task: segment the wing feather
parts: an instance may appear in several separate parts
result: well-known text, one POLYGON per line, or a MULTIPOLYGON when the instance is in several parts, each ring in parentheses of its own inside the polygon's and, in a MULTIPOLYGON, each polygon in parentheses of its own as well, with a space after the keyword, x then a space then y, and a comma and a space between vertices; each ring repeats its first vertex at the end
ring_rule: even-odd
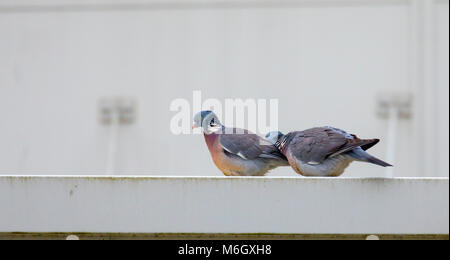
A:
POLYGON ((222 134, 220 137, 220 144, 224 150, 231 154, 238 156, 243 159, 248 160, 253 160, 257 158, 278 159, 284 159, 284 157, 278 150, 274 145, 255 134, 254 134, 247 130, 237 129, 232 130, 227 133, 240 133, 238 134, 222 134))
POLYGON ((292 136, 288 145, 291 152, 294 157, 302 162, 311 164, 313 165, 322 163, 326 159, 349 151, 359 147, 371 147, 379 140, 377 139, 363 140, 340 129, 329 127, 317 127, 302 131, 290 133, 292 136))

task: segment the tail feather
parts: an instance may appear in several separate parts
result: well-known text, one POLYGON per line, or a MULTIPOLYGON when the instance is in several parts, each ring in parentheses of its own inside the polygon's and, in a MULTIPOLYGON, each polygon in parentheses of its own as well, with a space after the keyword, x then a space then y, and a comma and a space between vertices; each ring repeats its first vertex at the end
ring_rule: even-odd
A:
POLYGON ((371 163, 384 167, 391 167, 394 166, 377 158, 371 155, 362 149, 360 147, 349 152, 348 154, 357 160, 371 163))

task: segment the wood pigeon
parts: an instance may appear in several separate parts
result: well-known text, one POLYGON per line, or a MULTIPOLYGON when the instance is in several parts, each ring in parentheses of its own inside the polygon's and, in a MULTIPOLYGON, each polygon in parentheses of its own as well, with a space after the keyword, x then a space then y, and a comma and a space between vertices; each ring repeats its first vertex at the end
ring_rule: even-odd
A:
POLYGON ((216 115, 211 111, 201 111, 194 116, 194 122, 192 128, 201 127, 203 131, 205 140, 213 161, 218 168, 227 176, 260 176, 264 175, 269 171, 279 166, 288 166, 289 164, 285 156, 281 154, 279 150, 270 142, 247 130, 235 128, 228 128, 222 125, 216 115))
POLYGON ((293 132, 284 135, 280 132, 269 132, 265 138, 276 146, 287 158, 292 168, 299 174, 306 176, 316 176, 321 177, 330 176, 335 177, 341 175, 351 162, 356 161, 366 162, 385 167, 393 166, 385 162, 370 155, 365 151, 379 142, 379 139, 359 139, 356 135, 350 134, 338 128, 328 127, 318 127, 305 130, 293 132))

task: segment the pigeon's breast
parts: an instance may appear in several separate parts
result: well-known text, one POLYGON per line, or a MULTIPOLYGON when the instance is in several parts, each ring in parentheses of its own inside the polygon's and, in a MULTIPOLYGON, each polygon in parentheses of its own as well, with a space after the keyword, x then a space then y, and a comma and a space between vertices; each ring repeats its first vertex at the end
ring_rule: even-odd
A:
POLYGON ((293 156, 290 148, 288 146, 284 151, 284 155, 285 155, 289 163, 294 170, 295 171, 299 174, 302 175, 304 175, 298 166, 298 160, 293 156))
POLYGON ((210 134, 204 134, 207 145, 214 163, 225 175, 239 175, 239 173, 243 171, 243 167, 237 162, 230 158, 225 154, 223 149, 220 144, 220 135, 214 133, 210 134))
POLYGON ((204 135, 205 141, 210 152, 212 153, 215 148, 215 147, 219 146, 218 139, 219 139, 217 134, 214 133, 208 134, 205 133, 204 135))

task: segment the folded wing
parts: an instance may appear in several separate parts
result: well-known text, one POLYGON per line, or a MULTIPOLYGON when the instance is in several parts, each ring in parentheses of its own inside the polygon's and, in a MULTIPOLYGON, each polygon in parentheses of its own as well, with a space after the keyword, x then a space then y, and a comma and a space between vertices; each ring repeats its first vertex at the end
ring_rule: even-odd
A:
POLYGON ((318 127, 291 133, 289 145, 292 155, 297 159, 309 164, 319 164, 329 157, 331 157, 350 151, 358 147, 360 147, 366 150, 376 144, 380 140, 376 139, 370 139, 366 140, 360 139, 354 135, 349 134, 342 130, 330 127, 318 127))
POLYGON ((237 129, 233 129, 230 131, 226 131, 226 133, 233 133, 231 134, 222 134, 220 137, 220 144, 224 150, 228 153, 232 155, 238 156, 243 159, 248 160, 253 160, 258 158, 277 159, 281 159, 285 160, 285 158, 278 150, 275 146, 257 135, 252 133, 247 130, 237 129))

